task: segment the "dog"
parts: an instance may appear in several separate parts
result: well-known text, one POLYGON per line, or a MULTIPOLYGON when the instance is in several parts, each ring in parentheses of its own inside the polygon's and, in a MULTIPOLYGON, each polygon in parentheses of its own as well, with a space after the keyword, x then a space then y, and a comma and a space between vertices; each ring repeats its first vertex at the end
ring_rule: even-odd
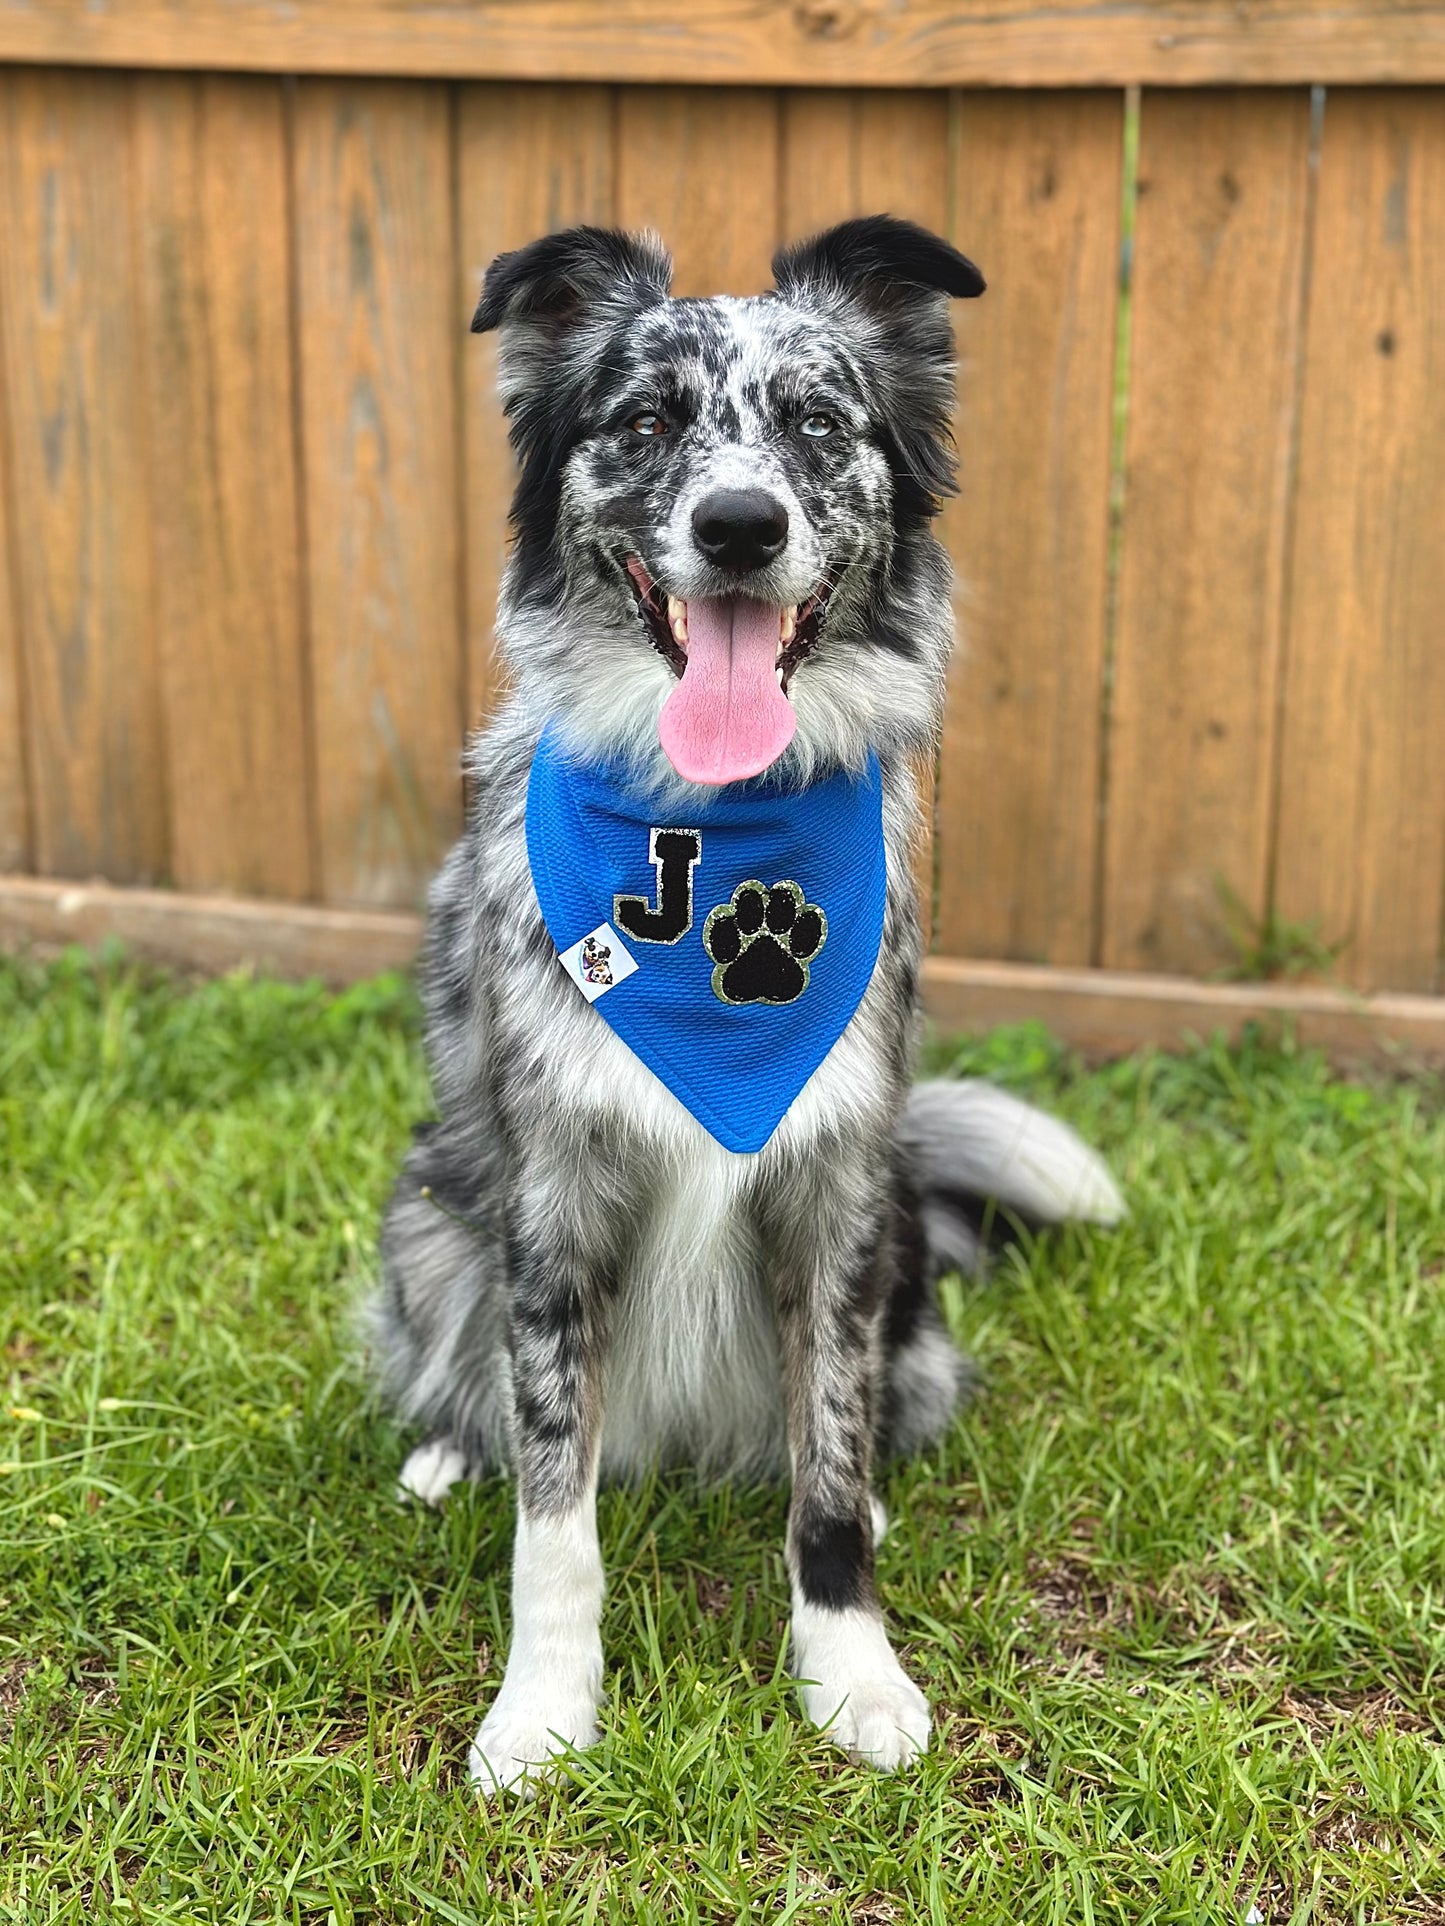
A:
POLYGON ((611 987, 614 981, 609 965, 611 950, 590 935, 583 940, 579 963, 582 974, 587 982, 605 988, 611 987))
POLYGON ((499 330, 499 387, 519 468, 497 630, 511 677, 505 708, 468 747, 469 818, 431 893, 421 978, 438 1121, 420 1127, 385 1215, 374 1349, 393 1406, 427 1435, 402 1470, 403 1490, 435 1503, 456 1480, 509 1469, 517 1480, 512 1643, 502 1682, 469 1754, 472 1778, 488 1796, 595 1740, 602 1679, 597 1481, 684 1459, 708 1477, 790 1477, 791 1658, 807 1715, 855 1760, 897 1769, 927 1746, 929 1709, 892 1650, 875 1590, 873 1464, 944 1436, 966 1380, 935 1298, 941 1273, 979 1264, 979 1199, 1037 1221, 1117 1219, 1121 1199, 1104 1165, 1064 1126, 984 1083, 912 1083, 920 951, 913 853, 921 822, 914 769, 936 746, 952 629, 950 567, 931 525, 954 481, 951 298, 978 296, 983 276, 945 240, 882 215, 850 221, 776 255, 773 291, 756 298, 672 299, 670 259, 655 238, 578 226, 499 257, 486 272, 473 330, 499 330))

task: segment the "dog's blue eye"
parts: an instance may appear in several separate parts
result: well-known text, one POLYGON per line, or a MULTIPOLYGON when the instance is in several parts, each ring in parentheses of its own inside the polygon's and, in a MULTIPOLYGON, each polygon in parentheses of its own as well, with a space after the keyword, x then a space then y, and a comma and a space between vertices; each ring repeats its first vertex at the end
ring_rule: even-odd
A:
POLYGON ((804 436, 810 438, 821 438, 831 435, 836 429, 838 424, 833 416, 823 412, 815 412, 802 419, 799 425, 799 432, 804 436))
POLYGON ((643 436, 654 437, 668 433, 668 424, 660 415, 650 412, 645 412, 634 418, 629 425, 632 432, 643 436))

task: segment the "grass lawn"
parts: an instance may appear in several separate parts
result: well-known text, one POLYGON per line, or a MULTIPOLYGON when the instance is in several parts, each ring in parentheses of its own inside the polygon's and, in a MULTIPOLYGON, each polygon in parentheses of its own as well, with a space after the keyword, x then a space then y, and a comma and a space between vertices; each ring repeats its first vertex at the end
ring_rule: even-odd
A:
POLYGON ((410 1122, 428 1105, 409 991, 381 982, 342 995, 234 981, 188 989, 75 959, 46 972, 0 964, 0 1916, 4 1921, 641 1921, 1066 1922, 1445 1921, 1445 1110, 1438 1085, 1335 1081, 1317 1059, 1254 1046, 1082 1071, 1032 1028, 963 1048, 956 1060, 1056 1106, 1109 1151, 1133 1206, 1121 1233, 1056 1233, 1003 1257, 989 1282, 948 1288, 950 1316, 983 1370, 983 1391, 936 1459, 892 1469, 880 1583, 894 1627, 936 1710, 935 1744, 918 1770, 892 1780, 849 1766, 799 1720, 784 1671, 783 1497, 763 1490, 697 1494, 681 1475, 602 1500, 609 1700, 603 1744, 533 1802, 479 1805, 459 1769, 505 1647, 511 1496, 497 1483, 464 1493, 440 1515, 400 1507, 391 1495, 405 1440, 371 1405, 350 1339, 350 1309, 374 1272, 375 1217, 410 1122))

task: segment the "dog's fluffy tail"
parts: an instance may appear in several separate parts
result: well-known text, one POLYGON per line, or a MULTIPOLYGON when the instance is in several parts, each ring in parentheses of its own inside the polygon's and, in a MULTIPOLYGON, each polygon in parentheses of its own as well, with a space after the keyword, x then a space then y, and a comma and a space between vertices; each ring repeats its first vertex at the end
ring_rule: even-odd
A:
POLYGON ((1050 1224, 1072 1219, 1113 1226, 1127 1209, 1106 1164, 1068 1126, 992 1084, 975 1080, 933 1080, 915 1084, 898 1128, 904 1163, 916 1191, 933 1274, 951 1270, 978 1271, 983 1255, 982 1226, 990 1203, 1032 1225, 1050 1224))

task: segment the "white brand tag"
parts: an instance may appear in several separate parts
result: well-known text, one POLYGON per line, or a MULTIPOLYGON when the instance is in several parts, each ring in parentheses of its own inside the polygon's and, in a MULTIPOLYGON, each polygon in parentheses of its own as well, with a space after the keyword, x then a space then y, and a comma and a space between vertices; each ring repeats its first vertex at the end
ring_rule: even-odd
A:
POLYGON ((559 955, 559 961, 590 1003, 594 1002, 608 990, 636 972, 638 966, 610 924, 606 921, 559 955))

